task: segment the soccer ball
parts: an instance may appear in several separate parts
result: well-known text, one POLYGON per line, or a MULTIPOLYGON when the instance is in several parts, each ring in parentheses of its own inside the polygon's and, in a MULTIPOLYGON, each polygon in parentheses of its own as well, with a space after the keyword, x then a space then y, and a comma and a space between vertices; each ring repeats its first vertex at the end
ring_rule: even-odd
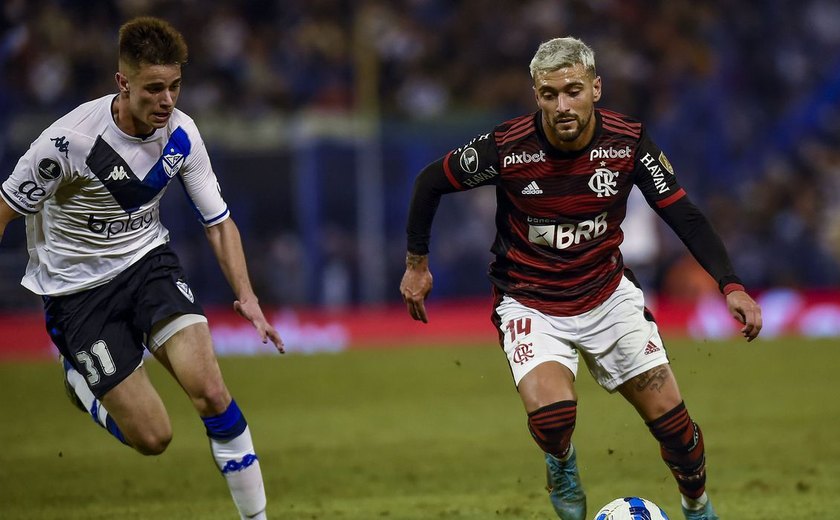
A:
POLYGON ((669 520, 669 518, 663 510, 657 505, 646 499, 638 497, 624 497, 613 500, 602 508, 595 516, 594 520, 669 520))

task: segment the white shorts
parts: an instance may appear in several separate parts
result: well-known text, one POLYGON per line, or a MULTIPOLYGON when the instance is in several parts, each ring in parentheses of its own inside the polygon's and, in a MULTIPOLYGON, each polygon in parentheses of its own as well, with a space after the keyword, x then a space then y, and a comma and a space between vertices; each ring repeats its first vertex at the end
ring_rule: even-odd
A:
POLYGON ((613 392, 624 382, 656 366, 668 363, 667 354, 655 323, 644 317, 644 297, 642 291, 624 276, 615 292, 601 305, 580 315, 565 317, 550 316, 528 307, 505 295, 495 310, 501 319, 500 331, 503 338, 503 345, 516 386, 528 372, 541 363, 555 361, 567 367, 577 377, 579 351, 594 379, 606 390, 613 392))

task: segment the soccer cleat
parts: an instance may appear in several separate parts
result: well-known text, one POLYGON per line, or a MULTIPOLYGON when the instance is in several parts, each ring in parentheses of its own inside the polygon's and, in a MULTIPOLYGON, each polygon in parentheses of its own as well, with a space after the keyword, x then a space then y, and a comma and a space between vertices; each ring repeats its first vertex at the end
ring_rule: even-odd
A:
POLYGON ((61 364, 62 362, 63 372, 63 381, 66 395, 71 402, 82 412, 89 413, 85 408, 69 381, 67 376, 69 370, 73 369, 72 365, 65 359, 63 355, 59 355, 61 364))
POLYGON ((682 506, 682 510, 686 520, 720 520, 719 517, 714 510, 712 506, 711 501, 707 501, 704 507, 698 510, 690 510, 682 506))
POLYGON ((547 473, 547 488, 550 500, 560 520, 586 520, 586 498, 582 485, 576 461, 576 452, 572 446, 568 458, 562 461, 549 454, 545 454, 547 473))

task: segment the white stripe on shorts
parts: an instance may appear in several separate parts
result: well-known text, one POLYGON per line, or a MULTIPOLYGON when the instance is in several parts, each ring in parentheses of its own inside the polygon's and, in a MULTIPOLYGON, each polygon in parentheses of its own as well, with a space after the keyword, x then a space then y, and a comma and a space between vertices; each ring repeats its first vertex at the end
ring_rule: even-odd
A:
POLYGON ((191 325, 198 323, 207 323, 207 317, 197 314, 181 314, 159 321, 153 325, 148 344, 149 351, 153 353, 157 350, 176 333, 191 325))

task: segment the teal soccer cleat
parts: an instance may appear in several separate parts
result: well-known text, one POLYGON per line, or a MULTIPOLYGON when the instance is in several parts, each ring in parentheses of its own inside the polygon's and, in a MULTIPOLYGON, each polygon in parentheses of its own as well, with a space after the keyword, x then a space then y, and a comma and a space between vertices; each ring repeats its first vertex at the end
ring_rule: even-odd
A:
POLYGON ((550 500, 560 520, 586 520, 586 498, 582 485, 576 461, 576 452, 572 446, 568 458, 562 461, 549 454, 545 454, 547 473, 547 486, 550 500))
POLYGON ((712 506, 711 501, 707 501, 704 507, 698 510, 692 510, 686 509, 683 505, 682 510, 686 520, 720 520, 719 517, 714 510, 712 506))

